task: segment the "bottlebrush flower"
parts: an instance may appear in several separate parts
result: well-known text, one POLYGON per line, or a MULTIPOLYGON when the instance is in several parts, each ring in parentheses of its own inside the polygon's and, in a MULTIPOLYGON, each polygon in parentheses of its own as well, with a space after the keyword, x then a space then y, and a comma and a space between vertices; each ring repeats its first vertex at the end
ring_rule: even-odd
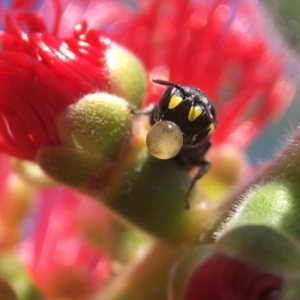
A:
MULTIPOLYGON (((111 56, 111 44, 98 29, 90 29, 89 23, 104 31, 108 35, 137 53, 147 67, 150 77, 169 78, 180 83, 195 85, 204 90, 216 105, 219 124, 218 129, 213 137, 215 144, 226 142, 232 143, 236 149, 243 149, 263 127, 267 123, 283 112, 291 100, 294 86, 285 73, 287 61, 283 52, 266 38, 268 33, 256 1, 237 2, 227 0, 203 1, 155 1, 136 1, 134 6, 126 6, 125 2, 111 2, 91 1, 87 5, 80 2, 55 2, 48 19, 53 21, 52 31, 46 31, 43 19, 52 2, 45 2, 40 13, 7 12, 3 37, 3 71, 2 76, 4 91, 1 99, 3 115, 1 128, 3 149, 12 155, 37 161, 48 174, 57 180, 85 191, 108 204, 111 208, 137 224, 143 223, 145 228, 151 227, 158 212, 157 202, 161 203, 170 219, 163 217, 164 224, 157 225, 155 231, 163 232, 162 227, 171 224, 173 233, 178 224, 190 224, 185 227, 192 228, 196 218, 187 213, 181 220, 181 202, 188 187, 190 178, 184 170, 170 162, 154 162, 144 153, 140 125, 137 121, 132 129, 132 117, 128 112, 127 101, 92 93, 103 90, 119 95, 138 105, 143 97, 144 73, 133 58, 123 66, 123 55, 111 56), (159 172, 165 182, 159 191, 149 188, 149 181, 154 186, 160 186, 159 172), (104 10, 107 17, 97 19, 94 14, 104 10), (17 75, 19 79, 20 87, 13 82, 17 75), (178 189, 173 193, 168 193, 175 185, 178 189), (118 110, 117 117, 109 115, 118 110), (151 171, 146 169, 149 161, 151 171), (146 213, 148 218, 139 218, 146 213), (105 120, 109 116, 113 118, 109 121, 105 120), (118 104, 111 108, 114 101, 118 104), (132 203, 123 200, 131 199, 132 203), (167 172, 163 176, 162 169, 167 172)), ((161 89, 151 85, 146 104, 160 99, 161 89)), ((207 210, 201 218, 210 219, 207 210)), ((199 235, 197 230, 191 236, 199 235)))
MULTIPOLYGON (((157 77, 197 86, 205 91, 216 106, 220 126, 213 138, 216 145, 229 141, 237 149, 244 149, 268 122, 278 117, 290 103, 294 90, 294 85, 287 73, 285 53, 267 39, 268 31, 256 2, 220 0, 210 1, 137 1, 131 7, 120 1, 91 1, 87 3, 75 1, 45 1, 39 13, 28 11, 31 2, 13 1, 12 11, 5 11, 5 23, 1 32, 0 71, 0 82, 3 87, 0 91, 0 146, 6 153, 23 159, 36 161, 57 180, 76 187, 102 201, 114 211, 130 222, 166 241, 196 243, 221 217, 201 201, 189 211, 184 210, 183 200, 190 182, 190 176, 183 167, 171 161, 162 162, 149 156, 141 137, 144 129, 128 111, 128 102, 140 106, 144 90, 144 73, 139 63, 105 36, 111 37, 138 54, 145 64, 150 78, 157 77), (106 117, 113 117, 108 123, 106 117)), ((94 279, 101 285, 108 275, 108 259, 105 252, 99 253, 90 247, 79 233, 73 210, 74 203, 66 207, 55 200, 58 194, 56 189, 51 197, 47 194, 41 206, 36 230, 20 248, 20 254, 40 289, 49 297, 81 297, 95 290, 94 279)), ((162 90, 151 83, 145 105, 159 100, 162 90)), ((153 274, 159 268, 153 263, 153 274)), ((160 276, 153 275, 153 283, 160 276)), ((68 203, 67 193, 62 197, 68 203)))
POLYGON ((138 61, 124 49, 118 46, 106 37, 101 31, 89 28, 87 23, 82 20, 74 27, 71 35, 60 38, 57 30, 62 16, 59 12, 60 3, 53 1, 53 5, 56 6, 54 27, 52 31, 47 30, 45 20, 48 12, 41 13, 28 10, 32 3, 15 1, 11 4, 10 11, 1 3, 1 10, 3 10, 4 28, 1 32, 1 42, 0 59, 1 69, 0 73, 1 91, 0 109, 1 113, 0 124, 0 143, 2 151, 22 159, 35 160, 37 151, 42 147, 59 145, 63 144, 57 128, 57 120, 67 109, 71 105, 87 94, 98 92, 105 92, 120 96, 138 105, 143 97, 144 77, 142 68, 138 61))
MULTIPOLYGON (((82 218, 80 210, 83 206, 85 199, 81 197, 76 193, 64 188, 59 188, 50 190, 45 189, 40 192, 36 215, 30 218, 30 224, 34 224, 34 228, 31 228, 28 236, 19 248, 19 254, 22 261, 28 269, 32 277, 33 281, 43 294, 52 299, 56 298, 78 299, 82 299, 88 295, 90 295, 102 286, 110 276, 110 261, 108 252, 104 247, 100 250, 89 244, 84 237, 80 223, 82 218)), ((97 216, 101 219, 101 213, 97 216)))
MULTIPOLYGON (((46 25, 41 14, 19 13, 10 12, 5 15, 5 28, 1 33, 2 89, 2 147, 4 151, 22 158, 33 159, 38 147, 45 145, 56 145, 60 143, 60 138, 55 127, 56 117, 69 105, 77 101, 82 95, 100 90, 109 90, 110 84, 117 90, 115 82, 111 83, 107 67, 107 52, 112 43, 100 30, 90 30, 85 20, 90 20, 90 24, 107 31, 106 34, 135 52, 140 57, 150 73, 150 77, 156 77, 197 86, 204 90, 214 103, 218 112, 219 127, 213 138, 215 143, 230 142, 240 149, 246 147, 265 125, 278 118, 288 106, 294 93, 294 85, 285 72, 287 62, 281 49, 276 48, 267 37, 267 30, 257 3, 252 1, 241 1, 237 3, 229 0, 203 1, 176 1, 168 0, 163 2, 153 1, 136 1, 138 14, 124 2, 114 1, 110 2, 90 1, 88 5, 75 2, 65 3, 46 1, 41 10, 42 14, 50 7, 53 11, 47 19, 54 19, 52 32, 46 31, 46 25), (101 14, 99 18, 94 17, 95 11, 105 11, 105 17, 101 14), (15 99, 14 109, 8 104, 8 99, 15 99), (39 107, 36 102, 39 96, 43 99, 39 107)), ((158 101, 162 88, 151 84, 147 103, 158 101)), ((31 3, 25 2, 20 8, 29 8, 31 3)), ((11 8, 19 8, 20 4, 16 2, 11 8)))
POLYGON ((227 257, 221 254, 214 254, 202 263, 194 272, 188 284, 185 296, 184 297, 185 300, 206 299, 224 299, 228 300, 247 299, 258 299, 271 300, 282 299, 281 291, 283 283, 283 278, 278 275, 270 273, 233 258, 227 257))
POLYGON ((279 231, 262 218, 260 224, 247 223, 247 225, 235 227, 225 233, 210 245, 194 247, 175 265, 171 279, 169 289, 169 298, 173 300, 186 299, 186 300, 201 299, 297 299, 299 295, 299 276, 300 258, 297 241, 281 229, 279 231))
MULTIPOLYGON (((289 73, 290 58, 286 48, 277 46, 276 39, 269 39, 270 29, 265 20, 265 16, 257 1, 230 1, 226 0, 206 1, 135 1, 133 6, 126 6, 124 2, 116 1, 109 4, 102 3, 99 7, 105 11, 108 17, 97 21, 98 26, 106 30, 108 35, 130 49, 140 57, 149 72, 149 78, 161 78, 184 84, 194 85, 202 89, 209 97, 216 107, 218 127, 212 136, 213 145, 212 150, 223 152, 223 144, 229 144, 234 148, 230 156, 240 161, 227 160, 224 164, 217 159, 224 153, 218 153, 215 157, 217 164, 212 161, 212 167, 217 169, 211 178, 209 173, 198 182, 205 194, 214 193, 211 198, 221 199, 238 179, 245 160, 242 152, 255 137, 260 134, 265 126, 278 118, 290 104, 295 90, 295 84, 289 73), (221 168, 221 166, 237 165, 236 170, 221 168), (215 191, 219 188, 218 184, 222 185, 220 193, 215 191), (228 178, 234 179, 223 184, 228 178)), ((184 224, 187 229, 192 218, 190 213, 187 220, 176 215, 172 209, 185 194, 181 191, 187 189, 183 182, 186 178, 172 178, 172 186, 178 186, 177 196, 173 194, 168 187, 169 174, 178 172, 173 169, 162 176, 163 169, 170 167, 164 162, 157 166, 152 176, 140 180, 136 189, 126 183, 121 187, 120 195, 113 200, 117 203, 110 202, 114 209, 122 214, 126 209, 126 217, 137 223, 146 223, 149 215, 150 224, 161 210, 168 212, 164 222, 171 224, 184 224), (152 195, 149 187, 149 182, 154 186, 161 186, 163 196, 152 195), (131 198, 132 194, 138 199, 131 205, 121 199, 131 198), (148 202, 155 206, 158 201, 161 206, 156 210, 148 202), (148 212, 155 210, 153 216, 148 212), (159 184, 163 179, 164 185, 159 184), (154 180, 155 176, 161 180, 154 180), (170 197, 169 201, 164 199, 170 197)), ((147 100, 144 105, 159 101, 163 88, 150 82, 147 100)), ((87 9, 81 6, 74 16, 75 21, 80 16, 92 17, 93 1, 87 9)), ((139 163, 132 168, 133 178, 139 178, 141 167, 139 163)), ((203 196, 200 191, 195 197, 201 205, 207 197, 203 196)), ((207 217, 206 213, 197 218, 203 220, 207 217)), ((165 225, 160 224, 160 233, 165 225)), ((131 181, 131 177, 126 179, 131 181)))
MULTIPOLYGON (((244 149, 256 136, 260 134, 265 126, 278 119, 284 112, 291 102, 295 91, 295 85, 287 71, 287 66, 290 62, 285 48, 279 47, 275 35, 270 39, 270 27, 265 21, 266 17, 263 13, 257 1, 238 1, 226 0, 204 1, 182 1, 166 0, 164 1, 134 1, 138 8, 138 13, 127 14, 123 19, 117 18, 104 19, 102 24, 103 28, 114 28, 108 32, 111 37, 132 50, 142 59, 149 73, 151 78, 161 78, 184 84, 197 86, 207 94, 216 107, 219 127, 212 137, 216 145, 225 141, 232 144, 239 149, 244 149)), ((147 103, 157 102, 160 97, 163 88, 151 83, 147 103)), ((117 12, 123 9, 123 5, 116 1, 113 5, 107 5, 108 15, 120 16, 117 12)))

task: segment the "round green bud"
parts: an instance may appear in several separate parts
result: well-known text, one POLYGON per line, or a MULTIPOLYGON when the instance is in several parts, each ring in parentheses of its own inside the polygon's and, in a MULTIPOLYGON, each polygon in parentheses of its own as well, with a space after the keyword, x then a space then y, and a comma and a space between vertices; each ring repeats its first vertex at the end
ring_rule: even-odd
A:
POLYGON ((270 271, 282 275, 298 275, 300 267, 300 254, 294 241, 287 235, 271 227, 260 225, 249 224, 244 226, 239 226, 227 232, 219 238, 214 247, 219 252, 231 257, 234 257, 248 262, 252 264, 270 271))
POLYGON ((76 187, 82 187, 85 183, 95 172, 99 172, 108 165, 117 161, 129 142, 131 135, 132 116, 129 110, 127 102, 119 97, 104 93, 94 93, 86 96, 70 107, 58 120, 57 125, 61 140, 62 145, 45 147, 40 148, 36 160, 46 173, 58 181, 76 187))
POLYGON ((75 104, 70 106, 66 112, 59 118, 57 126, 63 146, 66 146, 84 152, 96 154, 112 159, 116 157, 120 152, 124 142, 129 136, 131 132, 132 116, 130 112, 126 101, 116 96, 105 93, 90 94, 84 97, 75 104))
POLYGON ((106 55, 106 60, 108 68, 110 86, 109 88, 109 92, 125 99, 136 106, 140 107, 143 101, 146 90, 147 82, 146 73, 142 64, 133 54, 126 49, 116 44, 112 44, 112 46, 107 50, 106 55))

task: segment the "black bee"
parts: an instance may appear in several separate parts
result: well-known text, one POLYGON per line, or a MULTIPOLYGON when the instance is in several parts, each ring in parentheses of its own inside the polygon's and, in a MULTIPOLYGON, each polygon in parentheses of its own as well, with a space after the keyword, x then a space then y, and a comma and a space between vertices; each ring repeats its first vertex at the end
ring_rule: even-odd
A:
MULTIPOLYGON (((174 158, 189 169, 199 165, 198 170, 192 181, 186 196, 185 201, 187 210, 189 207, 189 195, 197 180, 201 178, 206 173, 210 166, 210 162, 205 159, 206 154, 211 145, 210 136, 216 128, 217 124, 215 108, 203 92, 196 87, 177 84, 166 80, 155 79, 154 82, 168 87, 163 94, 158 104, 152 105, 141 111, 133 112, 136 114, 146 114, 150 116, 150 125, 164 124, 167 121, 174 123, 180 128, 183 140, 180 148, 174 158)), ((164 159, 169 158, 173 157, 164 157, 164 159)), ((148 146, 149 151, 151 151, 148 146)))

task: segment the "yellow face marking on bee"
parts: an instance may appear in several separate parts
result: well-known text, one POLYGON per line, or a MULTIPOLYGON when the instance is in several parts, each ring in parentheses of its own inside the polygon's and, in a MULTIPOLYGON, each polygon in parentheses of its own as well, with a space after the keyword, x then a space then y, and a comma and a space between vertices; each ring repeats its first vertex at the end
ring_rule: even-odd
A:
POLYGON ((200 116, 203 112, 203 110, 198 106, 192 106, 189 111, 188 118, 189 121, 193 121, 200 116))
POLYGON ((209 130, 209 135, 210 135, 214 132, 216 128, 214 123, 211 123, 209 127, 210 131, 209 130))
POLYGON ((181 97, 174 95, 173 95, 170 100, 168 106, 169 109, 173 109, 179 105, 183 100, 181 97))

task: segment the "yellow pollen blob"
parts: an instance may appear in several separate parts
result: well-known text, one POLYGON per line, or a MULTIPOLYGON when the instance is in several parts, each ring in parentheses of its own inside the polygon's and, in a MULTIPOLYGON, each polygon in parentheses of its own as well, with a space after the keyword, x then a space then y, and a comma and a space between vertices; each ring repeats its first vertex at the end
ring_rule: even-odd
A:
POLYGON ((183 99, 181 97, 174 95, 173 95, 170 100, 168 106, 169 109, 173 109, 179 105, 181 103, 183 99))
POLYGON ((188 118, 189 121, 193 121, 200 116, 203 112, 203 110, 198 106, 192 106, 189 111, 188 118))
POLYGON ((150 153, 154 156, 160 159, 169 159, 177 155, 181 149, 183 144, 183 135, 181 130, 175 123, 168 121, 159 121, 151 127, 147 135, 146 141, 147 147, 150 153))

